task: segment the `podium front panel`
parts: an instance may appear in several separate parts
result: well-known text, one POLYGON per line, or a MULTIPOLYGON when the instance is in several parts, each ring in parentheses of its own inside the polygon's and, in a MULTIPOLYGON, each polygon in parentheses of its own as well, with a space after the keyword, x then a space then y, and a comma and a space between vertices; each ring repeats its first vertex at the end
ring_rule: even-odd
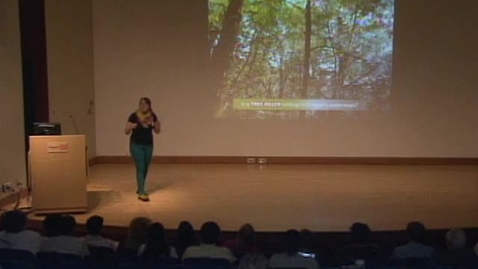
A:
POLYGON ((85 212, 87 208, 86 175, 86 168, 85 135, 73 135, 69 136, 30 136, 30 162, 32 190, 32 206, 36 214, 53 213, 62 213, 85 212))

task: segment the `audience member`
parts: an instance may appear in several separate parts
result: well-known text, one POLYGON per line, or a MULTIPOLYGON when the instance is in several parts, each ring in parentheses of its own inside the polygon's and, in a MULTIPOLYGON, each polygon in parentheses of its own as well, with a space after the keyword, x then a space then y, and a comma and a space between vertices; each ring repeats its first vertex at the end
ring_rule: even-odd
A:
MULTIPOLYGON (((233 264, 239 259, 238 269, 296 268, 319 269, 319 264, 314 234, 308 230, 288 230, 285 235, 286 252, 275 254, 269 260, 257 251, 254 227, 250 224, 244 224, 240 229, 236 238, 225 241, 222 247, 217 245, 222 231, 216 222, 205 222, 200 229, 201 245, 195 245, 195 233, 191 223, 184 221, 179 224, 174 247, 168 246, 164 226, 160 223, 152 223, 149 218, 139 217, 131 221, 127 238, 122 247, 132 253, 137 261, 136 255, 146 262, 163 260, 170 258, 184 260, 198 258, 221 259, 233 264)), ((34 254, 38 252, 53 252, 77 255, 83 257, 88 255, 88 247, 105 247, 117 250, 118 243, 101 236, 104 219, 96 215, 89 218, 86 224, 87 234, 82 240, 74 235, 76 220, 73 216, 54 214, 46 216, 43 223, 45 238, 33 231, 26 230, 27 215, 20 211, 9 211, 2 215, 0 224, 4 230, 0 232, 0 248, 27 250, 34 254)), ((436 250, 425 244, 426 227, 421 222, 411 222, 407 224, 408 244, 395 248, 391 256, 393 264, 408 264, 408 261, 439 266, 472 266, 478 264, 478 243, 471 249, 467 249, 467 239, 464 229, 451 229, 446 234, 446 248, 436 250)), ((337 257, 339 265, 352 265, 363 264, 368 266, 370 261, 381 261, 381 248, 370 241, 371 230, 366 223, 354 223, 350 229, 351 243, 337 250, 337 257)))
POLYGON ((255 230, 251 224, 244 224, 239 230, 237 238, 230 240, 225 241, 223 245, 224 246, 230 249, 235 256, 238 260, 244 255, 248 253, 252 253, 257 252, 255 241, 255 230))
POLYGON ((45 217, 43 222, 44 234, 45 237, 50 237, 59 235, 59 223, 61 219, 62 215, 60 214, 50 214, 45 217))
POLYGON ((434 264, 442 266, 469 266, 473 265, 478 264, 478 257, 474 253, 472 249, 466 248, 467 240, 464 230, 460 229, 452 229, 447 232, 446 237, 447 248, 440 250, 436 251, 433 256, 434 264))
POLYGON ((5 248, 14 249, 25 250, 35 253, 39 251, 41 244, 41 237, 39 233, 30 230, 26 230, 27 216, 24 212, 20 211, 9 211, 4 214, 2 218, 2 224, 5 230, 0 232, 0 248, 5 248))
POLYGON ((409 243, 398 247, 394 250, 392 255, 392 259, 430 259, 434 251, 433 247, 425 245, 424 242, 426 230, 425 226, 419 222, 410 222, 407 226, 406 230, 409 238, 409 243))
POLYGON ((142 256, 143 260, 150 261, 154 261, 164 259, 173 258, 177 258, 176 252, 173 248, 168 246, 164 227, 161 223, 153 223, 148 229, 146 243, 141 245, 138 250, 138 256, 142 256))
POLYGON ((299 253, 299 249, 301 244, 301 235, 299 231, 295 230, 288 230, 286 234, 286 253, 274 254, 269 261, 269 268, 295 268, 318 269, 319 265, 315 259, 301 256, 299 253))
POLYGON ((194 229, 191 223, 190 223, 186 221, 182 221, 179 225, 177 231, 176 239, 174 243, 174 247, 177 254, 179 259, 181 259, 184 253, 187 248, 196 244, 194 229))
POLYGON ((53 236, 47 239, 43 240, 40 251, 45 252, 52 252, 70 254, 81 256, 84 256, 88 254, 88 251, 85 243, 78 237, 74 236, 74 232, 76 227, 76 221, 74 217, 69 215, 63 215, 59 221, 58 226, 59 235, 53 236))
POLYGON ((112 240, 102 237, 101 233, 103 226, 104 219, 101 217, 96 215, 91 217, 87 220, 86 226, 87 230, 87 234, 84 238, 84 241, 87 247, 106 247, 111 249, 116 250, 118 243, 112 240))
POLYGON ((318 254, 318 252, 316 248, 316 240, 315 236, 313 232, 307 229, 304 229, 300 231, 301 237, 301 244, 299 250, 299 254, 305 257, 313 258, 317 260, 320 265, 320 258, 318 254))
POLYGON ((242 257, 239 262, 238 269, 267 269, 268 267, 268 261, 266 257, 262 254, 257 252, 249 252, 242 256, 242 257))
POLYGON ((207 222, 202 225, 201 230, 201 237, 202 241, 199 246, 191 246, 186 249, 183 255, 182 260, 186 260, 190 258, 204 258, 221 259, 229 261, 232 264, 237 260, 229 249, 225 247, 221 247, 216 245, 220 236, 221 232, 220 228, 218 224, 214 222, 207 222))
POLYGON ((380 255, 379 253, 380 249, 378 245, 370 242, 370 238, 371 230, 367 224, 357 222, 353 224, 350 228, 351 243, 341 248, 337 252, 337 260, 339 264, 344 265, 349 265, 356 264, 357 260, 364 260, 367 264, 372 263, 377 263, 379 259, 380 255))
POLYGON ((128 236, 121 248, 122 248, 122 251, 131 252, 135 254, 137 253, 140 246, 146 243, 147 234, 148 228, 151 224, 151 220, 149 218, 141 217, 137 217, 131 221, 128 232, 128 236))

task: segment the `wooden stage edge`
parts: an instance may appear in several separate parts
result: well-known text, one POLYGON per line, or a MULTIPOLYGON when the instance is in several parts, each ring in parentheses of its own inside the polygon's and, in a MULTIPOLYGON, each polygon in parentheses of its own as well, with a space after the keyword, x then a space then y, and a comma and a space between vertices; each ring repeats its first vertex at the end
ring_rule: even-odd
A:
MULTIPOLYGON (((153 156, 153 163, 162 164, 246 164, 248 158, 255 158, 257 164, 259 158, 263 158, 267 160, 267 164, 321 164, 360 165, 471 165, 475 166, 478 165, 478 158, 472 157, 468 158, 448 157, 284 157, 276 156, 272 157, 266 156, 153 156)), ((131 156, 98 156, 90 160, 90 166, 98 164, 117 164, 132 163, 131 156)))

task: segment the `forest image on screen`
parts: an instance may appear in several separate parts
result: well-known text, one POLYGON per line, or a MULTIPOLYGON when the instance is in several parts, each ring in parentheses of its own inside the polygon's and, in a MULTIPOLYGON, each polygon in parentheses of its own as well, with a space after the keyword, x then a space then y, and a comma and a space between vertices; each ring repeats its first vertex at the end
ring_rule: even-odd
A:
POLYGON ((391 92, 394 13, 394 0, 209 0, 209 34, 210 50, 217 94, 216 118, 264 119, 316 119, 327 116, 333 111, 347 117, 360 115, 359 111, 375 111, 379 113, 390 110, 389 100, 391 92))

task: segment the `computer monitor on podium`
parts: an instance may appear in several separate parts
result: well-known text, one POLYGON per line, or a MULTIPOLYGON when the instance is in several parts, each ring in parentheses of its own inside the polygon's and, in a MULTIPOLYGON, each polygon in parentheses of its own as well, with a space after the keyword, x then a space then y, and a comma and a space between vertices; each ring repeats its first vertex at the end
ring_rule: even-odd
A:
POLYGON ((37 123, 33 123, 33 131, 32 135, 36 136, 55 135, 62 135, 62 133, 61 124, 59 123, 35 122, 37 123))

